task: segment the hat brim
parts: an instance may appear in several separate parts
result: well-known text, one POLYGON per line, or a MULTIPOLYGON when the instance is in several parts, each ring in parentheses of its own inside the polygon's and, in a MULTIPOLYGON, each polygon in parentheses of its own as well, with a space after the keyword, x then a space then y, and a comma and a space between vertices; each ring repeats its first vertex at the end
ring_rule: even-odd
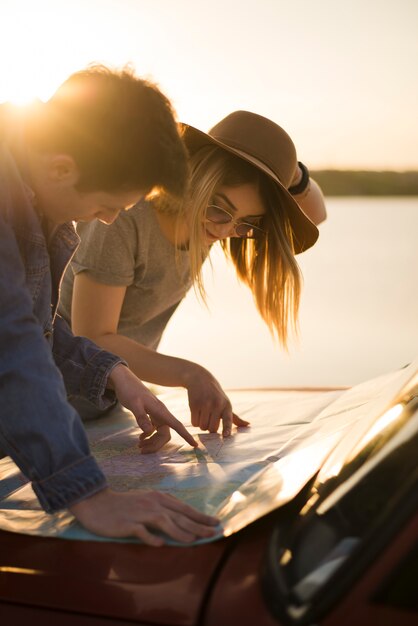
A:
POLYGON ((293 232, 294 240, 294 247, 295 255, 303 252, 313 246, 319 237, 319 232, 316 226, 303 211, 294 198, 271 169, 258 159, 237 148, 231 147, 211 136, 187 124, 181 124, 182 132, 182 137, 191 156, 200 149, 209 145, 215 145, 241 158, 256 167, 274 181, 277 187, 286 209, 293 232))

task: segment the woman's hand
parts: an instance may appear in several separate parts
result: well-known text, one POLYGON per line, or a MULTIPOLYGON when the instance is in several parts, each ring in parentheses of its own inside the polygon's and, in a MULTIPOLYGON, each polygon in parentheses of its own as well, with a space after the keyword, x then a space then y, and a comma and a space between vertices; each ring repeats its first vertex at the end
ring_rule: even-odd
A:
MULTIPOLYGON (((209 371, 197 364, 189 361, 182 361, 183 370, 182 377, 182 385, 187 388, 192 425, 213 433, 217 432, 222 420, 222 436, 227 437, 231 436, 232 426, 247 427, 250 423, 243 420, 234 413, 229 399, 224 392, 219 383, 209 371)), ((155 432, 149 436, 145 433, 140 436, 139 446, 143 453, 152 453, 157 451, 165 445, 171 438, 170 429, 167 425, 156 425, 155 432)))
POLYGON ((188 394, 192 425, 213 433, 217 432, 222 420, 222 435, 228 438, 231 434, 233 424, 239 427, 245 427, 249 425, 249 422, 243 420, 233 413, 231 403, 219 383, 209 371, 202 367, 193 363, 193 367, 190 372, 186 375, 185 384, 188 394))
POLYGON ((154 534, 153 531, 162 532, 172 539, 184 543, 190 543, 198 539, 211 537, 215 532, 215 528, 219 522, 216 518, 203 514, 172 496, 156 491, 138 490, 121 493, 107 488, 69 507, 70 511, 86 529, 96 534, 107 537, 136 537, 140 539, 146 544, 153 546, 161 546, 165 543, 164 539, 154 534))

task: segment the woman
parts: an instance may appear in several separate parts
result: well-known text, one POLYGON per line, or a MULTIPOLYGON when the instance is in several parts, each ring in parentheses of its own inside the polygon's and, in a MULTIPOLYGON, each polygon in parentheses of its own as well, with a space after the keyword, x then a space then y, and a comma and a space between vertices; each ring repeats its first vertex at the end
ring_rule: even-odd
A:
MULTIPOLYGON (((168 197, 159 196, 140 203, 106 227, 98 221, 78 225, 81 244, 64 279, 61 292, 61 314, 71 322, 74 333, 89 337, 104 348, 122 356, 141 380, 165 386, 184 386, 187 390, 193 425, 216 433, 222 420, 224 436, 229 436, 233 425, 248 425, 232 412, 231 403, 212 374, 196 363, 160 354, 156 350, 163 331, 175 309, 193 282, 204 297, 201 269, 212 245, 219 240, 226 254, 235 266, 238 276, 252 291, 258 310, 271 331, 284 346, 297 320, 301 281, 295 254, 302 252, 314 244, 318 236, 317 226, 326 216, 322 193, 304 165, 297 161, 294 144, 285 131, 272 121, 251 112, 236 111, 222 120, 206 134, 188 125, 183 125, 183 137, 190 154, 191 181, 189 195, 179 204, 168 197)), ((142 452, 154 452, 170 439, 169 429, 156 423, 156 433, 140 442, 142 452)), ((86 407, 77 405, 84 418, 91 415, 86 407)))

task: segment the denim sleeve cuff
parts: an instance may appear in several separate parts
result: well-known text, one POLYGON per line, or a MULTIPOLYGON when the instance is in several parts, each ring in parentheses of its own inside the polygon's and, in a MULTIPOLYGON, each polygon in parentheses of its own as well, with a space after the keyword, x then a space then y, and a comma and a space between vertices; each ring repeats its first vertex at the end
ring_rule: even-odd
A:
POLYGON ((102 410, 109 408, 114 402, 116 397, 113 391, 106 389, 108 378, 114 367, 119 364, 127 365, 126 361, 115 355, 106 351, 102 350, 92 357, 85 366, 81 383, 81 395, 102 410))
POLYGON ((91 456, 87 456, 79 461, 52 475, 45 479, 32 482, 32 487, 39 500, 42 507, 47 513, 53 513, 61 509, 65 509, 79 501, 96 493, 107 486, 106 480, 95 459, 91 456))

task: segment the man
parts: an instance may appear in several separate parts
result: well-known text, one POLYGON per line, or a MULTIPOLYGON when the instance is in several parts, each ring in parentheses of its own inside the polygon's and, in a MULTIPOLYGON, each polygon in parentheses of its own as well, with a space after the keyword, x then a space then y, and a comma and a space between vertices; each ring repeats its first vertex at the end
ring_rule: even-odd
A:
POLYGON ((216 520, 198 512, 168 495, 143 491, 117 493, 108 488, 105 478, 91 454, 80 418, 67 400, 67 394, 83 396, 101 407, 110 406, 116 398, 134 414, 141 429, 148 436, 159 426, 171 426, 192 446, 198 445, 185 428, 150 392, 128 368, 123 360, 99 348, 87 339, 73 336, 67 325, 56 313, 61 275, 79 242, 71 220, 89 221, 96 218, 111 224, 121 209, 127 209, 152 190, 159 188, 179 197, 184 191, 187 179, 186 155, 169 102, 154 85, 137 78, 129 71, 113 72, 101 66, 73 74, 46 104, 41 104, 24 118, 13 117, 4 105, 0 115, 0 449, 11 457, 29 479, 42 506, 48 513, 67 507, 87 529, 105 536, 137 536, 150 545, 161 545, 163 540, 151 531, 158 530, 179 541, 189 542, 212 534, 216 520))

